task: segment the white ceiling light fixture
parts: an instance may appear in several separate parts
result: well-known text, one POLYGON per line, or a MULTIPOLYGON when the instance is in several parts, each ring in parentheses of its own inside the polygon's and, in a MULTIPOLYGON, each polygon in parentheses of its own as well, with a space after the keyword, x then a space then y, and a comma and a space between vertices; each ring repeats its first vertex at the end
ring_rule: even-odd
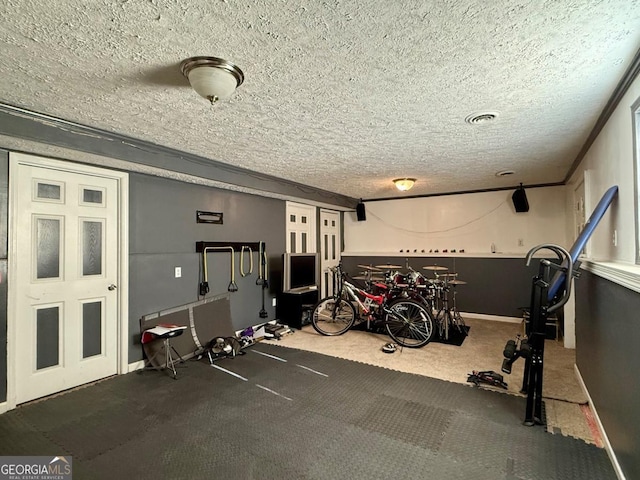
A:
POLYGON ((244 82, 244 75, 241 69, 229 61, 215 57, 198 56, 189 58, 181 62, 180 69, 183 75, 187 77, 192 87, 198 94, 207 99, 213 104, 218 101, 223 101, 229 99, 237 87, 238 87, 244 82))
POLYGON ((399 179, 392 180, 396 187, 399 191, 407 191, 411 189, 416 181, 416 179, 414 178, 399 178, 399 179))

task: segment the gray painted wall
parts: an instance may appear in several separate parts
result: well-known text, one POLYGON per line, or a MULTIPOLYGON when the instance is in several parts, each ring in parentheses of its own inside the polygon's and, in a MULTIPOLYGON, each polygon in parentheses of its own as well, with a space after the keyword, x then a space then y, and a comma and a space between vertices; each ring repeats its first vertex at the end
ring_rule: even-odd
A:
MULTIPOLYGON (((130 239, 129 266, 130 291, 129 314, 130 341, 129 362, 143 358, 139 342, 139 322, 142 315, 200 300, 198 295, 201 278, 201 255, 195 252, 196 241, 265 242, 269 259, 269 288, 265 296, 265 308, 270 316, 262 320, 258 315, 261 308, 261 288, 255 284, 258 274, 258 254, 254 252, 254 273, 241 278, 239 271, 240 253, 235 254, 235 280, 239 290, 231 295, 231 310, 233 326, 238 329, 275 319, 275 310, 271 301, 281 287, 282 254, 285 250, 285 201, 259 197, 137 174, 130 174, 130 239), (223 212, 225 222, 221 225, 196 223, 196 210, 223 212), (182 266, 182 278, 174 278, 175 266, 182 266)), ((230 252, 208 253, 208 270, 210 295, 226 292, 230 279, 230 252)), ((248 255, 245 253, 245 273, 249 268, 248 255)))
POLYGON ((640 396, 640 383, 638 369, 640 362, 640 294, 583 270, 582 276, 576 282, 576 359, 578 367, 624 474, 627 479, 640 479, 640 411, 638 407, 640 396))
MULTIPOLYGON (((129 326, 129 362, 142 359, 140 343, 139 322, 143 315, 198 300, 198 286, 201 280, 201 256, 195 252, 195 242, 202 241, 266 242, 269 264, 269 289, 265 291, 265 308, 269 316, 266 320, 257 315, 262 307, 260 287, 255 284, 258 273, 258 255, 254 252, 254 273, 243 278, 239 273, 239 253, 235 257, 235 274, 239 290, 231 295, 231 310, 233 326, 237 329, 275 319, 275 309, 270 301, 281 287, 282 255, 285 249, 285 201, 265 198, 137 174, 130 174, 129 326), (224 225, 196 224, 196 210, 224 212, 224 225), (182 278, 174 278, 175 266, 182 266, 182 278)), ((0 287, 0 402, 6 401, 7 359, 6 350, 7 328, 7 275, 8 153, 0 150, 0 273, 2 279, 0 287)), ((210 295, 227 291, 229 280, 230 256, 225 253, 216 253, 208 256, 210 295)))
POLYGON ((522 311, 518 308, 530 306, 530 302, 532 278, 538 273, 539 262, 533 260, 528 268, 524 258, 510 258, 428 257, 348 256, 342 258, 346 273, 357 274, 363 271, 357 264, 394 264, 404 266, 406 261, 415 270, 419 271, 429 278, 434 278, 433 271, 424 270, 422 266, 437 265, 447 267, 451 273, 458 273, 458 279, 466 281, 466 285, 457 285, 457 308, 463 312, 512 317, 522 317, 522 311))

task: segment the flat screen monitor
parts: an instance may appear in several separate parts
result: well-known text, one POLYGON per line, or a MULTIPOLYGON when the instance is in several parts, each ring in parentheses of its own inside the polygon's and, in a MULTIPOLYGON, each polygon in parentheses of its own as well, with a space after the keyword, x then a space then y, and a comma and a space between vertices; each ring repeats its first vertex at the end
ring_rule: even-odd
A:
POLYGON ((316 289, 318 283, 319 257, 317 253, 284 253, 283 291, 297 291, 309 289, 316 289))

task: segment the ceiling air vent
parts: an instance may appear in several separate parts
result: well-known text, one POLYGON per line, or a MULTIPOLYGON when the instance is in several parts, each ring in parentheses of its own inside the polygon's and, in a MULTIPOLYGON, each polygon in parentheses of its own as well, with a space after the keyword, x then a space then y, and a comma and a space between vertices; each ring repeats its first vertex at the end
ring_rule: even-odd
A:
POLYGON ((479 113, 475 113, 470 115, 465 118, 465 122, 473 125, 480 124, 484 124, 492 122, 497 118, 498 114, 497 112, 483 112, 479 113))

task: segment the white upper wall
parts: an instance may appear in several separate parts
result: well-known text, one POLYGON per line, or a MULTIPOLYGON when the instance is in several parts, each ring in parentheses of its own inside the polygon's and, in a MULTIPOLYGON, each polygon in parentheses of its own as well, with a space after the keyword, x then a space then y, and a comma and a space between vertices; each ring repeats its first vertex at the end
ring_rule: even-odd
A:
POLYGON ((542 243, 554 243, 568 248, 565 226, 565 186, 526 189, 530 210, 525 213, 516 213, 511 198, 513 190, 370 202, 366 203, 366 221, 358 222, 355 212, 345 213, 345 254, 373 253, 390 254, 417 250, 416 254, 429 254, 429 250, 464 249, 466 254, 489 254, 493 243, 498 253, 525 255, 532 247, 542 243))
POLYGON ((640 77, 637 76, 589 150, 567 186, 567 205, 572 204, 574 188, 585 178, 586 208, 587 218, 606 190, 613 185, 618 185, 619 189, 617 198, 611 206, 592 236, 589 255, 592 260, 598 261, 635 264, 636 253, 635 248, 635 212, 634 187, 635 183, 633 146, 632 113, 631 106, 640 96, 640 77), (613 245, 614 230, 617 230, 617 247, 613 245))
POLYGON ((636 254, 635 230, 636 216, 634 193, 636 179, 634 169, 632 106, 640 97, 640 77, 635 79, 566 186, 526 189, 531 211, 524 213, 516 213, 511 202, 512 191, 505 191, 370 202, 366 203, 367 221, 357 222, 355 212, 345 213, 345 254, 371 253, 392 254, 405 251, 428 254, 430 250, 464 249, 466 254, 489 254, 492 242, 500 253, 523 254, 539 243, 554 243, 569 248, 575 239, 573 208, 575 189, 584 178, 585 182, 586 219, 588 218, 605 191, 615 184, 619 187, 618 197, 595 230, 588 246, 589 258, 596 261, 635 264, 636 254), (613 231, 617 231, 617 246, 613 245, 613 231))

